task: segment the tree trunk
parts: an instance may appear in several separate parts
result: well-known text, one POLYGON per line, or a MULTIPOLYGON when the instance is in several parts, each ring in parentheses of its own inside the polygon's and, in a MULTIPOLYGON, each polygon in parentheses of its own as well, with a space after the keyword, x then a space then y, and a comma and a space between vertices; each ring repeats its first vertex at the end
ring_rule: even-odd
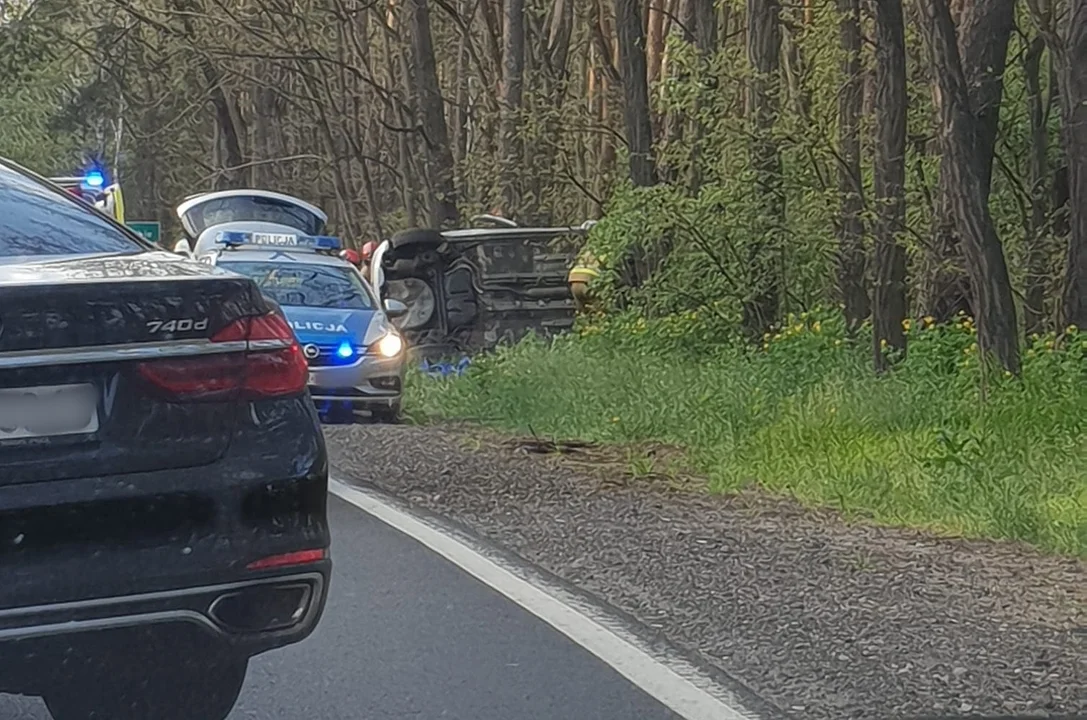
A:
POLYGON ((905 225, 905 173, 906 125, 908 104, 906 82, 906 58, 903 11, 901 0, 875 0, 876 71, 874 192, 876 207, 875 240, 875 277, 873 299, 874 332, 873 337, 874 366, 877 372, 884 372, 888 366, 887 350, 906 351, 907 345, 903 322, 907 315, 906 272, 905 249, 899 239, 905 225))
MULTIPOLYGON (((694 42, 699 54, 699 73, 702 78, 709 79, 710 61, 717 48, 718 36, 718 18, 713 0, 686 0, 689 9, 688 15, 694 42)), ((707 129, 700 117, 702 102, 701 94, 695 96, 692 112, 693 120, 688 186, 690 194, 695 195, 702 186, 703 178, 702 157, 707 129)))
POLYGON ((518 209, 520 194, 517 187, 518 171, 522 166, 519 136, 519 122, 523 99, 523 79, 525 63, 525 11, 524 0, 506 0, 503 21, 503 42, 502 103, 499 135, 500 189, 502 200, 502 210, 507 217, 513 217, 518 209))
POLYGON ((647 81, 646 40, 639 0, 615 0, 619 63, 625 104, 624 113, 630 161, 630 176, 634 185, 643 187, 657 184, 657 175, 652 146, 653 142, 647 81))
POLYGON ((648 0, 647 64, 647 86, 652 87, 661 77, 665 47, 666 7, 666 0, 648 0))
MULTIPOLYGON (((456 91, 455 107, 453 111, 453 126, 452 130, 454 153, 454 161, 459 171, 467 157, 468 145, 469 119, 468 108, 470 100, 469 91, 470 54, 469 39, 465 34, 461 34, 458 39, 455 83, 456 91)), ((466 0, 458 0, 458 15, 470 20, 472 5, 466 0)), ((462 192, 469 194, 463 174, 458 174, 457 179, 462 192)))
POLYGON ((1041 61, 1044 50, 1044 43, 1040 37, 1035 37, 1028 49, 1023 60, 1030 128, 1029 177, 1030 201, 1030 211, 1025 242, 1027 248, 1024 308, 1024 322, 1027 335, 1044 331, 1047 314, 1045 292, 1047 276, 1046 268, 1047 256, 1046 248, 1049 232, 1048 222, 1047 161, 1048 140, 1041 82, 1041 61))
MULTIPOLYGON (((998 128, 1008 44, 1015 20, 1015 0, 968 0, 962 5, 957 36, 957 47, 965 78, 968 99, 976 120, 977 148, 977 169, 987 203, 991 184, 993 157, 998 128)), ((963 266, 963 249, 956 228, 954 195, 960 190, 951 179, 955 172, 949 167, 950 159, 944 156, 941 160, 937 205, 931 247, 925 258, 922 282, 921 303, 926 313, 942 321, 961 311, 970 311, 971 293, 968 274, 963 266)))
POLYGON ((756 192, 756 216, 752 224, 752 236, 748 250, 748 293, 743 305, 743 326, 750 339, 759 340, 777 320, 779 312, 785 205, 780 151, 773 134, 780 106, 780 59, 782 39, 780 19, 781 7, 777 0, 747 0, 747 44, 748 58, 753 71, 748 98, 748 118, 751 131, 751 166, 755 174, 756 192))
MULTIPOLYGON (((662 78, 665 68, 665 40, 668 23, 668 15, 667 0, 646 0, 646 26, 647 88, 651 94, 662 78)), ((664 118, 654 108, 651 100, 651 135, 660 141, 667 138, 664 124, 664 118)), ((659 167, 660 178, 667 182, 668 169, 659 167)))
POLYGON ((1067 249, 1062 302, 1063 323, 1087 330, 1087 6, 1082 2, 1073 2, 1071 6, 1065 32, 1065 48, 1060 64, 1061 92, 1064 138, 1068 161, 1068 175, 1070 202, 1070 231, 1067 249))
POLYGON ((869 300, 865 282, 866 260, 862 213, 864 208, 859 127, 863 94, 860 53, 861 49, 860 0, 839 0, 838 6, 842 16, 840 23, 840 41, 843 52, 842 69, 844 85, 839 94, 839 128, 840 160, 838 171, 838 183, 841 200, 839 236, 839 287, 842 298, 847 328, 850 334, 854 333, 869 315, 869 300))
POLYGON ((396 135, 396 150, 397 169, 400 180, 400 200, 403 205, 408 226, 413 227, 419 225, 419 211, 417 201, 417 179, 412 166, 412 137, 408 130, 414 121, 409 105, 413 84, 408 60, 403 47, 394 44, 392 38, 394 33, 400 32, 403 24, 400 16, 404 10, 389 2, 385 21, 390 32, 382 32, 385 54, 388 59, 386 65, 389 88, 394 89, 390 94, 393 98, 387 110, 386 124, 401 128, 396 135))
POLYGON ((988 208, 988 177, 983 168, 992 157, 981 144, 985 140, 979 115, 971 106, 966 78, 960 58, 953 25, 946 0, 919 0, 924 34, 928 42, 936 85, 943 155, 947 158, 950 181, 956 190, 952 197, 956 220, 956 230, 960 236, 973 293, 980 355, 984 358, 993 355, 1007 371, 1018 374, 1020 367, 1017 322, 1011 287, 1002 246, 988 208))
POLYGON ((257 84, 252 90, 253 111, 252 134, 252 155, 255 162, 252 173, 254 186, 266 188, 276 187, 275 164, 270 161, 279 155, 275 141, 278 117, 277 91, 269 85, 257 84))
POLYGON ((417 109, 425 148, 425 171, 429 187, 428 205, 431 227, 442 228, 456 225, 459 221, 454 182, 454 166, 444 113, 444 103, 438 80, 427 0, 411 0, 411 37, 414 65, 412 76, 417 109))

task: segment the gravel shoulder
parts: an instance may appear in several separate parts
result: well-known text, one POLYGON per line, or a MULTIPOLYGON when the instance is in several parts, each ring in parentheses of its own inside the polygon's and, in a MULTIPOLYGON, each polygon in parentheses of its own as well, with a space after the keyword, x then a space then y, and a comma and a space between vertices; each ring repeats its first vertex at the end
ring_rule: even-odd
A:
POLYGON ((636 462, 623 450, 583 447, 551 448, 466 427, 336 426, 325 429, 334 466, 347 479, 373 484, 409 502, 456 520, 510 551, 618 607, 681 647, 707 658, 770 702, 798 718, 896 718, 990 716, 1087 717, 1087 561, 1044 555, 1017 544, 939 538, 912 531, 871 526, 754 493, 713 497, 702 492, 698 481, 676 472, 676 455, 663 447, 640 452, 636 462))

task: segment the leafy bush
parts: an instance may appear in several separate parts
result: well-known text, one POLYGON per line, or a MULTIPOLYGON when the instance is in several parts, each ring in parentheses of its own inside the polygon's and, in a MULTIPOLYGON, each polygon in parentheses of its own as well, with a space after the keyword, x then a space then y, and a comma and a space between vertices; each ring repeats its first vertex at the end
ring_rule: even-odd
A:
POLYGON ((975 332, 968 318, 948 327, 922 321, 909 327, 909 356, 887 377, 872 376, 870 335, 848 340, 837 312, 796 315, 756 349, 725 341, 728 325, 710 311, 705 317, 689 312, 652 321, 626 316, 581 325, 578 334, 548 343, 534 338, 477 360, 465 377, 444 382, 413 376, 407 398, 418 416, 470 418, 505 430, 609 442, 661 441, 686 447, 692 464, 709 477, 713 490, 730 491, 754 484, 811 505, 827 505, 889 523, 931 528, 942 532, 1023 540, 1053 551, 1087 554, 1087 334, 1074 332, 1032 338, 1025 350, 1023 377, 986 376, 987 401, 980 402, 978 389, 983 380, 977 357, 975 332))

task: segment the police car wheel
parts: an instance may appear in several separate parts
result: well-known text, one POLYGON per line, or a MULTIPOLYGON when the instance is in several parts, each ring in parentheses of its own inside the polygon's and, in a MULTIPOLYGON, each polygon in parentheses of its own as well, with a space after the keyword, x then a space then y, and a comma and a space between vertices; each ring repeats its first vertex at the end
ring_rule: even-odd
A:
POLYGON ((324 424, 349 424, 355 422, 356 418, 353 408, 348 405, 342 405, 339 404, 331 406, 319 413, 319 419, 324 424))
POLYGON ((397 424, 401 418, 401 412, 400 404, 398 403, 390 407, 374 408, 371 411, 374 422, 386 424, 397 424))

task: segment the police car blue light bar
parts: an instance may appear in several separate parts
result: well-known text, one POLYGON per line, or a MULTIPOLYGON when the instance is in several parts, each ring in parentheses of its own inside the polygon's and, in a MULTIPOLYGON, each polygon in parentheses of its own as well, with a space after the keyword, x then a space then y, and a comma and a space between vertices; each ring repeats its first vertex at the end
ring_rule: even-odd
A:
POLYGON ((229 247, 252 246, 264 246, 287 247, 302 249, 337 251, 342 248, 339 238, 328 236, 315 236, 296 234, 262 233, 258 232, 233 231, 222 231, 217 235, 216 242, 229 247))

